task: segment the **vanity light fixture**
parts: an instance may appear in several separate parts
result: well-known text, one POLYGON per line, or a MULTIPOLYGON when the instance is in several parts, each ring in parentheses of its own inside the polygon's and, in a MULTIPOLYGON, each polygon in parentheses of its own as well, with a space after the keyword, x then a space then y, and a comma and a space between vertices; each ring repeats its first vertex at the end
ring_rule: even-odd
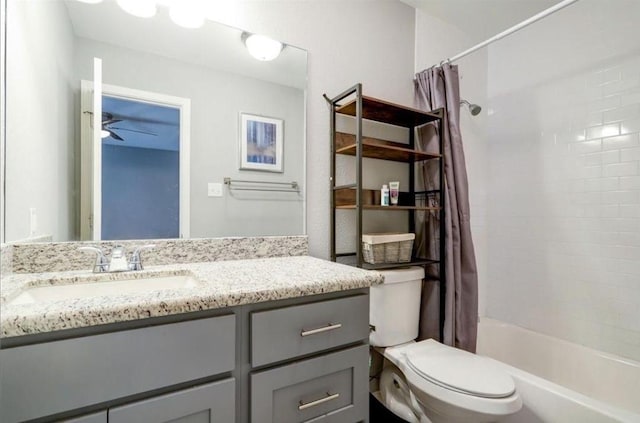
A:
POLYGON ((204 12, 197 1, 184 1, 175 2, 170 6, 169 13, 170 17, 175 24, 187 28, 200 28, 204 23, 205 19, 204 12))
POLYGON ((271 61, 278 57, 285 46, 280 42, 262 35, 246 33, 245 31, 242 36, 243 41, 249 52, 252 56, 258 60, 265 61, 271 61))
POLYGON ((153 17, 157 11, 157 6, 155 0, 117 0, 117 4, 125 11, 130 14, 140 17, 147 18, 153 17))

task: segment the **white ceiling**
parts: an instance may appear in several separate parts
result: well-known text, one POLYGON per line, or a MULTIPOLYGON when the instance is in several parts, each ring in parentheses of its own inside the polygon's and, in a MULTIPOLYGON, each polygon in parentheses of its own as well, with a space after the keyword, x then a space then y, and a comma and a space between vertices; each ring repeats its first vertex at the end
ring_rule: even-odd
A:
POLYGON ((468 34, 477 42, 481 42, 542 11, 561 1, 559 0, 401 0, 401 1, 457 27, 468 34))

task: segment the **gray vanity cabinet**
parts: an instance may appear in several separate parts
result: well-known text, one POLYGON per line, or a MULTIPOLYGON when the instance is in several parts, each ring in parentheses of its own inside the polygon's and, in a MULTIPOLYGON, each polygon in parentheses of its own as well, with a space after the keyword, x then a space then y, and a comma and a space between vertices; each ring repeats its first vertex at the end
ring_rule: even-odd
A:
POLYGON ((87 328, 76 331, 45 334, 45 338, 28 336, 3 340, 0 351, 0 423, 15 423, 27 421, 78 423, 298 423, 306 422, 351 423, 368 421, 368 288, 161 317, 87 328))
POLYGON ((0 407, 0 421, 4 423, 19 422, 43 417, 172 386, 232 371, 236 362, 235 347, 236 317, 232 314, 228 315, 87 336, 4 349, 0 350, 0 359, 2 363, 0 407))
POLYGON ((219 423, 235 423, 235 379, 227 379, 221 381, 188 389, 109 409, 108 418, 109 423, 219 423))
POLYGON ((366 344, 369 334, 369 295, 355 295, 312 303, 251 313, 251 363, 254 368, 263 366, 250 374, 251 397, 251 423, 288 423, 317 422, 353 423, 368 420, 368 348, 366 344), (283 360, 298 359, 290 363, 280 364, 283 360), (272 365, 265 369, 264 364, 272 365))

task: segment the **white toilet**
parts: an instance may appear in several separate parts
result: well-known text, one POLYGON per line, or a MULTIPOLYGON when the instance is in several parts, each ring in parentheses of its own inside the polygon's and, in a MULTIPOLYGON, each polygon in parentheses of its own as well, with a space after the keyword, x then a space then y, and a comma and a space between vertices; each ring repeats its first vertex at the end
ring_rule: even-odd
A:
POLYGON ((515 385, 511 376, 498 367, 493 360, 429 340, 414 342, 418 335, 420 297, 424 269, 419 266, 380 272, 386 276, 384 284, 371 287, 370 323, 373 327, 370 337, 370 344, 379 349, 387 360, 380 377, 380 398, 385 406, 406 421, 424 423, 456 422, 473 423, 496 422, 520 410, 523 402, 515 389, 515 385))

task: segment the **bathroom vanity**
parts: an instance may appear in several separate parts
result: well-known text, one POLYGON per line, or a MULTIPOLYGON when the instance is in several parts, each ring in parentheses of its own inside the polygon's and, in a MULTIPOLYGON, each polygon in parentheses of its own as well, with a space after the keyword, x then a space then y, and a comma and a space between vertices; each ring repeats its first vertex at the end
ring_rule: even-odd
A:
POLYGON ((39 304, 10 304, 18 292, 43 285, 97 283, 131 277, 131 273, 95 275, 79 272, 13 275, 3 281, 3 294, 0 419, 4 422, 35 421, 65 421, 89 423, 170 422, 190 423, 197 422, 347 422, 368 421, 368 287, 383 281, 379 274, 303 256, 161 266, 135 273, 140 280, 175 274, 190 274, 199 282, 199 286, 97 297, 62 300, 39 304))

